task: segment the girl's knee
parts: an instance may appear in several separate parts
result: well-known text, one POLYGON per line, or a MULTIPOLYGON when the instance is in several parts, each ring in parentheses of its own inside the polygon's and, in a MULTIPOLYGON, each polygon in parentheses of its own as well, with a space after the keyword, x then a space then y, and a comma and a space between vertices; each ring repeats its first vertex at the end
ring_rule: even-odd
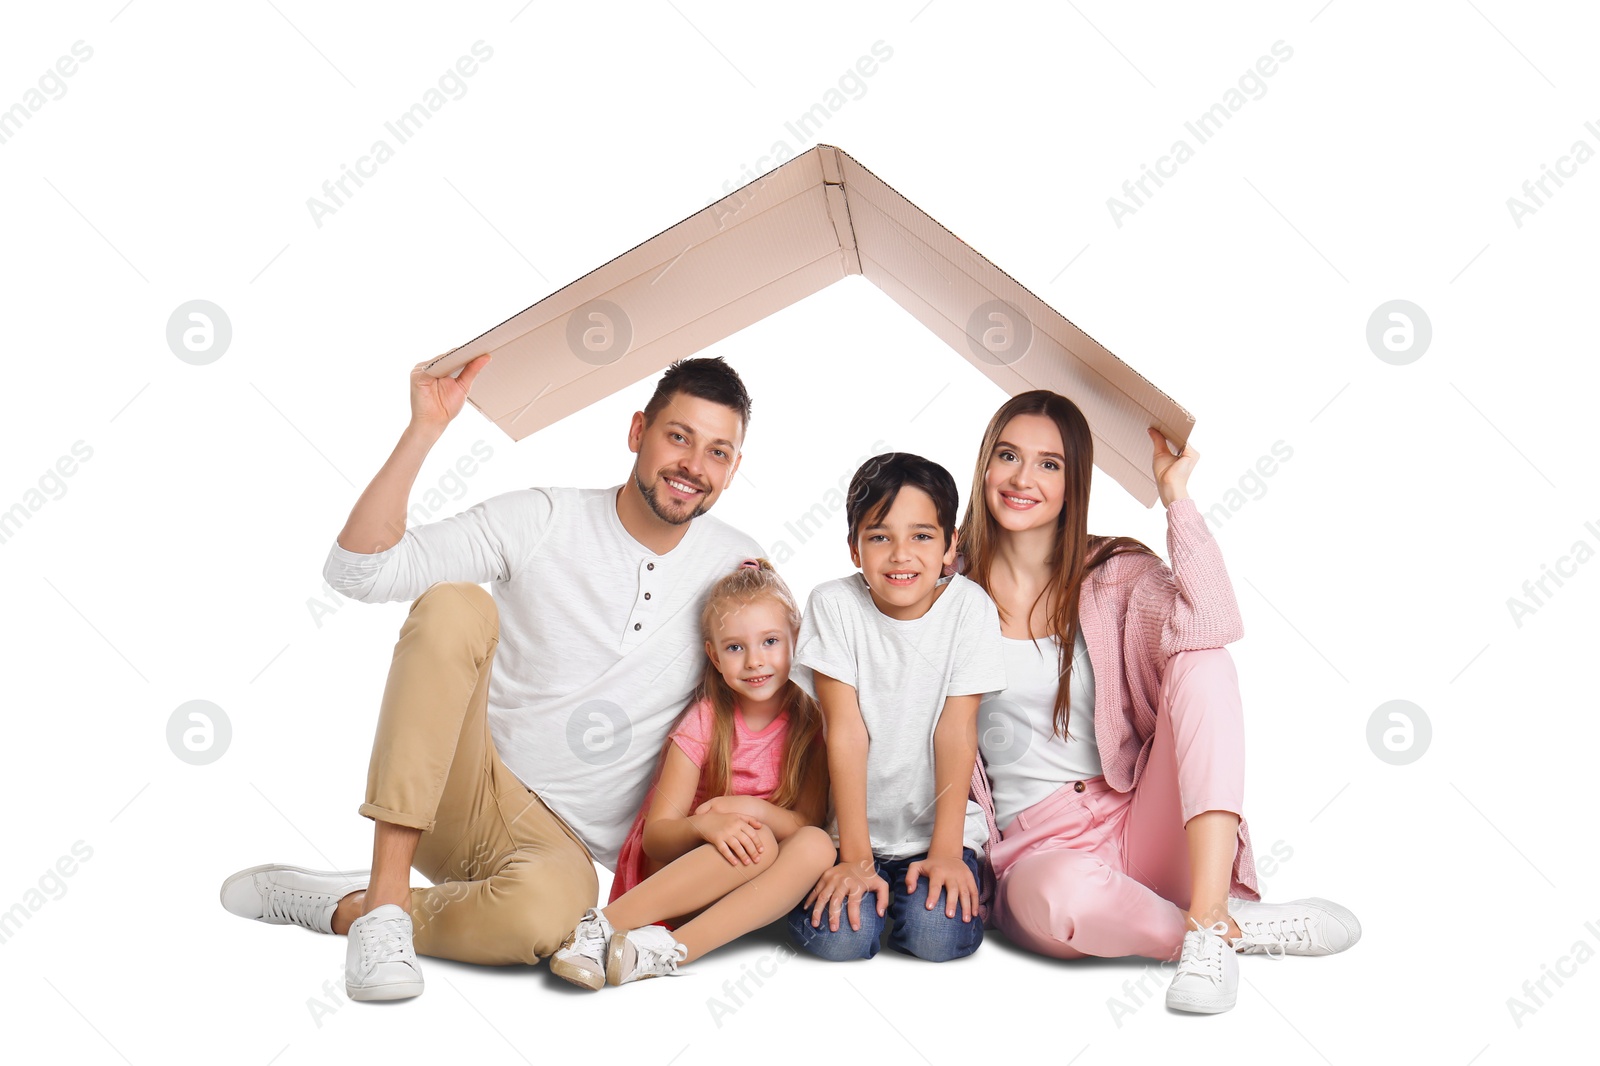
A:
POLYGON ((770 866, 779 854, 780 845, 773 831, 768 826, 764 825, 755 831, 759 850, 751 857, 755 866, 763 868, 770 866))
POLYGON ((835 863, 837 853, 831 837, 825 830, 813 825, 802 826, 781 845, 784 854, 793 854, 806 865, 817 869, 819 873, 835 863))

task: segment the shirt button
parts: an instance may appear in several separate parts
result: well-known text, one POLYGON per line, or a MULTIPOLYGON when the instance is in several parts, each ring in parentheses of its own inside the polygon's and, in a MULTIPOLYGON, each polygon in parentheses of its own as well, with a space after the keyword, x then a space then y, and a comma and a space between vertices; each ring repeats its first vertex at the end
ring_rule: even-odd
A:
MULTIPOLYGON (((635 623, 634 630, 640 630, 641 626, 641 623, 635 623)), ((1079 790, 1081 791, 1081 781, 1079 790)))
POLYGON ((647 592, 643 594, 645 600, 649 600, 651 597, 651 593, 647 592))
POLYGON ((1084 782, 1081 780, 1074 782, 1074 791, 1080 793, 1084 792, 1086 787, 1084 782))
POLYGON ((647 565, 647 570, 654 570, 654 563, 650 561, 647 565))

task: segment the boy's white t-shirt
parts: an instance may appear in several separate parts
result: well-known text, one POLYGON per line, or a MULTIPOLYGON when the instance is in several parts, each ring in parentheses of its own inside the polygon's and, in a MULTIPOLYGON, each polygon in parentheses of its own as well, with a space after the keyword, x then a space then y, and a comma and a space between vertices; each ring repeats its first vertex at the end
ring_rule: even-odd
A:
MULTIPOLYGON (((808 599, 790 677, 815 699, 815 671, 854 687, 868 735, 866 809, 871 850, 879 859, 898 859, 925 854, 931 842, 935 816, 934 731, 948 696, 1000 692, 1006 683, 999 617, 992 599, 974 582, 960 574, 941 580, 944 589, 921 618, 902 622, 883 614, 874 603, 865 578, 859 573, 817 585, 808 599)), ((963 830, 964 845, 980 852, 987 838, 986 821, 980 805, 968 798, 963 830)))

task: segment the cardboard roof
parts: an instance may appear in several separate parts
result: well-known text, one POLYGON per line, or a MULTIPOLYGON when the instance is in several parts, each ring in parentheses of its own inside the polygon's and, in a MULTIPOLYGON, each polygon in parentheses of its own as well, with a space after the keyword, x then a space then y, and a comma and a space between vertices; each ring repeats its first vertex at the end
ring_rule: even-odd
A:
POLYGON ((1062 393, 1082 408, 1093 433, 1096 465, 1148 507, 1158 500, 1146 427, 1154 425, 1179 447, 1188 440, 1195 419, 1167 395, 842 150, 820 144, 597 268, 479 336, 428 363, 428 372, 443 377, 485 352, 495 356, 472 387, 468 400, 516 441, 853 274, 863 275, 1010 395, 1042 387, 1062 393))

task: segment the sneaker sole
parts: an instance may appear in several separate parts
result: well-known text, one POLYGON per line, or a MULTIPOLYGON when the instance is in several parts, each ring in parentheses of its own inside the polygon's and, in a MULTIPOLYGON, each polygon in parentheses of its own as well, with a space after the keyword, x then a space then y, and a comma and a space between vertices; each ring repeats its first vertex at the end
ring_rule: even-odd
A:
POLYGON ((605 976, 607 983, 615 987, 620 986, 623 973, 621 959, 621 949, 624 938, 621 934, 615 933, 608 939, 605 963, 605 976))
POLYGON ((621 985, 626 972, 623 962, 623 949, 627 943, 625 933, 615 932, 609 940, 607 948, 605 977, 607 982, 616 988, 621 985))
POLYGON ((414 981, 408 981, 369 987, 353 987, 347 983, 346 990, 348 998, 354 1001, 370 1002, 377 1001, 388 1001, 414 997, 420 995, 424 989, 424 982, 419 979, 414 981))
POLYGON ((1211 1014, 1224 1012, 1233 1008, 1236 1003, 1237 994, 1226 997, 1199 997, 1174 995, 1169 992, 1166 998, 1167 1008, 1186 1012, 1211 1014))
POLYGON ((584 969, 566 960, 558 960, 552 957, 549 966, 550 971, 558 977, 572 984, 592 991, 600 989, 606 984, 607 973, 584 969))
POLYGON ((280 863, 269 863, 255 866, 236 872, 224 881, 219 892, 219 901, 229 913, 268 924, 286 925, 297 924, 285 920, 241 915, 227 907, 226 900, 229 888, 239 882, 251 879, 257 874, 280 870, 321 877, 336 877, 350 875, 352 880, 359 880, 365 875, 370 875, 370 871, 338 871, 316 870, 280 863))

